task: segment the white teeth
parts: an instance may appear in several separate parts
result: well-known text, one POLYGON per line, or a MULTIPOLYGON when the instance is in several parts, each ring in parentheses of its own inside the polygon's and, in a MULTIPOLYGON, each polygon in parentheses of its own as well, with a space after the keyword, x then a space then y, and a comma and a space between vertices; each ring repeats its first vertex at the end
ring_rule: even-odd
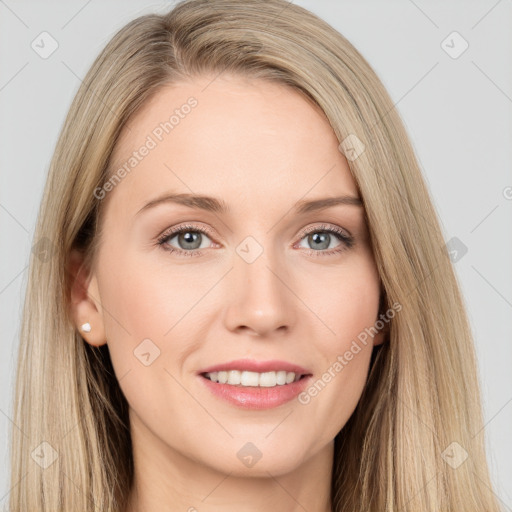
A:
POLYGON ((255 372, 244 371, 241 373, 240 384, 243 386, 258 386, 259 384, 259 374, 255 372))
MULTIPOLYGON (((276 383, 279 385, 283 385, 287 383, 286 379, 287 377, 287 372, 285 371, 280 371, 276 372, 276 383)), ((290 372, 290 373, 294 374, 291 372, 290 372)))
POLYGON ((228 378, 227 382, 230 384, 235 385, 239 385, 241 382, 241 372, 234 370, 228 372, 228 378))
POLYGON ((237 385, 253 387, 274 387, 277 385, 282 385, 289 384, 300 379, 301 375, 297 375, 293 372, 279 371, 273 371, 260 373, 248 371, 229 370, 231 371, 223 371, 207 373, 204 375, 213 382, 232 385, 237 385))

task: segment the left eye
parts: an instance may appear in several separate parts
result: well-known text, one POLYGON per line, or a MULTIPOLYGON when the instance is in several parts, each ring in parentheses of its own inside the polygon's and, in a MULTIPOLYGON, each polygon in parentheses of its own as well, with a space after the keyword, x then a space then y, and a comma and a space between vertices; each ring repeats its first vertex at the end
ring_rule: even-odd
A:
POLYGON ((328 230, 320 231, 322 230, 317 230, 305 235, 301 240, 301 242, 305 240, 307 244, 312 244, 305 247, 301 245, 298 246, 308 249, 319 250, 333 249, 338 246, 331 246, 331 242, 336 241, 341 245, 341 235, 332 231, 328 230))

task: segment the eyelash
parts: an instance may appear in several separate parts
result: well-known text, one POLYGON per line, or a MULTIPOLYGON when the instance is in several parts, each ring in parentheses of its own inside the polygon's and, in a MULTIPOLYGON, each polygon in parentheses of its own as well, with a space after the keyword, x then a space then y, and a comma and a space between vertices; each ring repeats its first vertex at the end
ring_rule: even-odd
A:
MULTIPOLYGON (((309 254, 315 257, 324 256, 340 253, 352 247, 354 243, 354 239, 343 230, 334 226, 321 225, 321 226, 310 228, 302 232, 300 237, 299 242, 309 234, 319 232, 333 234, 341 241, 344 247, 327 250, 320 250, 306 249, 309 254)), ((182 225, 167 231, 158 238, 157 243, 164 250, 169 253, 175 253, 179 256, 189 257, 194 256, 200 256, 203 254, 202 250, 197 249, 186 251, 166 245, 167 241, 176 235, 185 232, 198 232, 207 235, 211 235, 210 230, 198 226, 188 225, 182 225)))

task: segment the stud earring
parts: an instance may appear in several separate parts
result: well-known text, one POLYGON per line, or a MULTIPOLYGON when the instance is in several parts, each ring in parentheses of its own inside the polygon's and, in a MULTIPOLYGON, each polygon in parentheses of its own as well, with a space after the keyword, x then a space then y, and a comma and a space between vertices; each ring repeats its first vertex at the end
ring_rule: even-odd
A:
POLYGON ((81 326, 81 330, 84 332, 88 332, 87 333, 91 331, 91 326, 89 322, 86 323, 85 323, 81 326))

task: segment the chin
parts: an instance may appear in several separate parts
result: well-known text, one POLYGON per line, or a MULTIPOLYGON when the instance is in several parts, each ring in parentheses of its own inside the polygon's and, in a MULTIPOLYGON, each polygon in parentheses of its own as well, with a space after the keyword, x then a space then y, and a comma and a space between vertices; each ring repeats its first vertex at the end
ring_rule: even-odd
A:
POLYGON ((259 443, 255 441, 235 441, 231 440, 229 445, 220 449, 221 455, 213 460, 204 461, 205 464, 220 472, 241 477, 269 477, 269 473, 273 476, 283 475, 291 472, 298 468, 308 457, 304 450, 303 443, 293 444, 282 442, 276 444, 268 441, 259 443))

